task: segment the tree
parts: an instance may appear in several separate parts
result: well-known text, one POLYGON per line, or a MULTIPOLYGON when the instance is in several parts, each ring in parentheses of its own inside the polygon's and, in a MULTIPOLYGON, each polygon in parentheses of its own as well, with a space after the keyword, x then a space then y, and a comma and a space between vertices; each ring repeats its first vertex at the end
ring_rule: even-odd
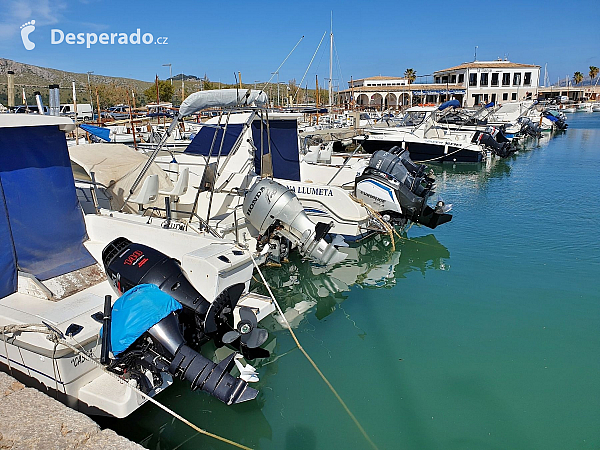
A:
POLYGON ((404 73, 404 77, 408 79, 409 84, 411 84, 415 81, 416 77, 416 72, 414 69, 410 68, 407 68, 404 73))
POLYGON ((575 71, 573 78, 575 85, 581 83, 584 77, 582 73, 578 71, 576 73, 575 71))
MULTIPOLYGON (((111 106, 119 104, 127 104, 127 91, 125 87, 119 86, 113 83, 108 84, 100 84, 94 87, 98 94, 98 98, 100 102, 100 109, 106 109, 111 106)), ((94 103, 96 103, 96 98, 94 98, 94 103)))
MULTIPOLYGON (((171 102, 174 91, 174 86, 168 81, 162 80, 158 80, 159 92, 159 97, 162 102, 171 102)), ((152 85, 152 86, 145 90, 144 94, 147 99, 152 102, 156 102, 156 85, 152 85)))
POLYGON ((598 74, 600 69, 598 67, 594 66, 589 66, 589 72, 590 80, 593 81, 593 80, 598 74))

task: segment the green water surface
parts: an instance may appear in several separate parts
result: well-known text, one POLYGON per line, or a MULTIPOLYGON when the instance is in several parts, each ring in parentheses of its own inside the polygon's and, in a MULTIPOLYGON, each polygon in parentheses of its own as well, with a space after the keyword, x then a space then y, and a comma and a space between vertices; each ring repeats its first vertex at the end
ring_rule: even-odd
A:
MULTIPOLYGON (((392 252, 389 238, 374 238, 348 251, 349 259, 328 272, 295 258, 286 267, 266 269, 266 275, 283 307, 307 310, 292 321, 301 343, 322 370, 379 449, 600 449, 600 158, 600 113, 571 113, 568 132, 527 144, 527 149, 506 160, 434 168, 443 200, 454 205, 452 222, 434 230, 413 226, 392 252)), ((229 407, 179 381, 157 399, 205 429, 248 446, 263 450, 373 449, 296 346, 289 335, 274 319, 267 319, 273 356, 260 367, 259 397, 256 401, 229 407)), ((233 447, 202 436, 150 404, 128 418, 102 423, 151 449, 229 449, 233 447)))

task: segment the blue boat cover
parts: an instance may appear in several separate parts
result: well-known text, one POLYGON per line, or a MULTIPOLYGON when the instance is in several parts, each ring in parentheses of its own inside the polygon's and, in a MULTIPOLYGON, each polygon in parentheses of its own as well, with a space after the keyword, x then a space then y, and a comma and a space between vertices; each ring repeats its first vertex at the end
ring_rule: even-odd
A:
POLYGON ((91 265, 96 262, 83 245, 87 237, 85 225, 75 189, 73 175, 64 133, 55 126, 0 128, 0 183, 1 187, 0 230, 2 243, 0 247, 0 267, 9 268, 8 274, 2 269, 0 285, 4 286, 3 294, 13 270, 18 269, 34 275, 41 281, 91 265), (12 246, 13 263, 9 251, 12 246))
POLYGON ((110 137, 110 131, 108 128, 95 126, 86 124, 80 124, 79 126, 85 131, 106 141, 107 142, 111 142, 110 137))
POLYGON ((182 308, 181 304, 170 296, 159 289, 155 284, 141 284, 125 292, 120 298, 116 300, 112 308, 111 331, 110 341, 113 354, 118 355, 123 352, 145 332, 169 314, 182 308))
POLYGON ((558 122, 559 120, 559 118, 555 116, 552 112, 546 112, 545 111, 544 116, 552 122, 558 122))
POLYGON ((14 246, 4 199, 1 181, 0 182, 0 270, 0 299, 17 291, 17 278, 16 257, 14 251, 14 246))
MULTIPOLYGON (((294 120, 269 120, 270 141, 272 157, 273 175, 276 178, 295 181, 300 181, 300 170, 297 127, 297 122, 294 120)), ((267 137, 267 128, 265 124, 263 127, 263 132, 261 137, 261 120, 257 120, 252 123, 252 133, 254 145, 257 150, 254 155, 255 169, 257 174, 261 175, 261 139, 262 137, 262 150, 263 154, 268 154, 269 150, 269 141, 267 137)))
POLYGON ((487 104, 483 107, 488 108, 493 107, 495 104, 495 102, 491 102, 487 104))
MULTIPOLYGON (((209 156, 211 145, 214 139, 214 144, 211 156, 218 156, 224 129, 224 125, 222 125, 218 128, 215 128, 207 126, 203 126, 196 135, 186 149, 184 153, 198 154, 204 156, 209 156), (216 133, 216 140, 214 137, 216 133)), ((228 124, 221 152, 221 156, 227 156, 230 152, 232 148, 243 128, 243 124, 228 124)))
POLYGON ((460 103, 458 100, 454 99, 445 102, 440 105, 438 109, 439 110, 441 111, 449 107, 455 107, 453 108, 460 107, 460 103))

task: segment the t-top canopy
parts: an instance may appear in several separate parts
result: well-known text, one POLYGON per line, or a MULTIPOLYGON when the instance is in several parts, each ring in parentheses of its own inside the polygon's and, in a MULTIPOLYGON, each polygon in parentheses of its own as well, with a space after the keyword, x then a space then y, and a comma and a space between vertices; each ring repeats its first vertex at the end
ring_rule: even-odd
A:
POLYGON ((268 98, 265 92, 261 90, 231 89, 224 89, 220 90, 212 90, 196 92, 187 97, 180 106, 179 113, 179 118, 181 118, 207 108, 215 108, 219 107, 224 108, 240 106, 249 106, 253 104, 257 106, 262 106, 268 102, 268 98))

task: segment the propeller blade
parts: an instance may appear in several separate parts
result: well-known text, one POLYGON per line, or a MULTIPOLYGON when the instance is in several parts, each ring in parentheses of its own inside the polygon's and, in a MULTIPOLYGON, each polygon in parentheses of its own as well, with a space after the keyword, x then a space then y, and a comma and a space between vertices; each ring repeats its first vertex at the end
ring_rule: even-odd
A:
POLYGON ((252 328, 255 328, 258 322, 255 314, 252 310, 252 309, 246 306, 242 306, 239 308, 239 312, 241 321, 247 321, 251 323, 252 328))
POLYGON ((235 331, 229 331, 223 335, 221 339, 224 344, 230 344, 232 343, 240 337, 240 333, 234 330, 235 331))
POLYGON ((229 296, 230 305, 233 309, 237 304, 245 288, 245 284, 241 283, 238 283, 227 288, 226 290, 229 296))
POLYGON ((259 358, 267 358, 270 356, 270 352, 262 347, 253 348, 249 348, 245 346, 241 346, 240 350, 246 360, 253 360, 259 358))
POLYGON ((268 338, 268 334, 267 330, 260 328, 255 328, 252 332, 244 335, 242 335, 242 343, 246 345, 247 347, 252 348, 256 348, 263 344, 268 338))

